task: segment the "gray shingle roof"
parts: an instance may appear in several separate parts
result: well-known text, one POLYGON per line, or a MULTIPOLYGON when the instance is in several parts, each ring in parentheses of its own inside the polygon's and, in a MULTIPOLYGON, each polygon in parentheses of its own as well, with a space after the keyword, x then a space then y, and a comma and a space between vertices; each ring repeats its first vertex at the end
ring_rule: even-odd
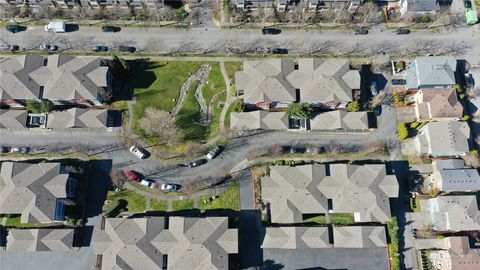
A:
POLYGON ((26 129, 27 127, 27 120, 28 112, 25 110, 6 110, 0 109, 0 129, 26 129))
POLYGON ((0 59, 0 99, 31 99, 35 98, 54 99, 97 99, 97 92, 99 88, 107 87, 107 79, 108 67, 102 65, 102 59, 95 57, 75 57, 64 55, 49 55, 45 67, 44 65, 44 57, 32 55, 25 55, 17 57, 0 59), (40 88, 43 85, 43 94, 41 97, 40 88))
POLYGON ((375 164, 364 165, 330 164, 327 176, 326 165, 320 164, 291 167, 287 166, 270 166, 270 176, 262 178, 262 198, 270 203, 271 219, 272 223, 297 223, 303 221, 303 214, 319 214, 328 212, 328 199, 332 199, 333 211, 337 213, 353 213, 357 222, 370 222, 374 221, 383 222, 389 221, 391 217, 389 199, 398 196, 398 183, 395 175, 387 175, 384 165, 375 164))
POLYGON ((337 110, 319 114, 310 120, 310 126, 311 130, 327 130, 346 129, 353 130, 368 129, 369 127, 368 116, 367 112, 349 112, 337 110))
POLYGON ((92 245, 96 254, 102 254, 102 269, 163 269, 163 255, 167 255, 168 269, 228 269, 228 254, 238 253, 238 229, 228 229, 228 217, 191 218, 187 217, 170 217, 168 221, 163 217, 145 217, 143 218, 106 218, 105 223, 105 230, 95 231, 92 245), (168 230, 166 227, 168 222, 168 230))
POLYGON ((292 60, 282 59, 270 59, 272 60, 260 61, 245 61, 243 67, 243 71, 236 71, 235 78, 236 90, 244 90, 244 102, 253 104, 257 102, 269 101, 292 102, 296 100, 295 89, 286 79, 287 75, 293 71, 293 64, 292 60))
POLYGON ((480 230, 480 214, 477 203, 476 197, 473 195, 460 195, 458 196, 438 196, 438 197, 420 201, 420 212, 411 213, 408 215, 409 219, 413 221, 412 226, 417 229, 425 229, 431 227, 435 230, 442 231, 459 231, 480 230))
POLYGON ((416 141, 418 154, 423 154, 435 156, 458 156, 469 152, 469 146, 470 130, 468 125, 466 122, 454 121, 440 121, 438 122, 431 122, 424 126, 417 136, 416 141))
POLYGON ((295 249, 327 248, 329 247, 329 242, 328 227, 267 227, 265 236, 262 244, 262 248, 295 249))
POLYGON ((55 129, 64 128, 106 128, 108 112, 108 110, 87 109, 77 108, 73 108, 63 111, 54 111, 48 114, 47 119, 47 128, 55 129))
POLYGON ((387 247, 385 228, 380 226, 345 226, 339 227, 335 226, 333 229, 333 235, 334 247, 339 248, 364 248, 383 247, 387 247))
POLYGON ((266 101, 275 102, 292 102, 296 100, 296 89, 300 90, 300 101, 314 103, 322 101, 352 101, 352 89, 360 89, 360 75, 358 71, 350 69, 349 61, 338 59, 298 59, 298 70, 295 70, 295 62, 290 59, 272 59, 274 60, 254 61, 244 61, 244 70, 236 72, 235 80, 236 90, 244 90, 244 99, 245 103, 253 104, 266 101))
POLYGON ((240 112, 238 113, 232 112, 230 116, 231 118, 230 126, 232 129, 251 130, 259 129, 270 130, 285 130, 289 128, 289 123, 288 116, 283 112, 254 111, 250 112, 240 112))
POLYGON ((456 60, 452 57, 437 56, 433 57, 429 56, 430 57, 417 57, 407 70, 406 79, 406 88, 409 89, 425 88, 442 87, 448 87, 456 84, 455 76, 456 66, 456 60))
POLYGON ((0 214, 21 214, 21 223, 35 223, 54 222, 55 203, 57 198, 67 198, 66 190, 66 186, 69 176, 68 174, 60 173, 60 163, 42 163, 36 164, 17 162, 5 162, 1 164, 0 179, 0 214))
POLYGON ((9 229, 6 250, 9 252, 26 252, 49 251, 72 251, 73 245, 74 233, 74 229, 63 229, 56 228, 52 229, 9 229))
POLYGON ((310 103, 322 101, 352 101, 352 89, 360 89, 360 75, 358 71, 354 70, 350 70, 350 64, 348 60, 338 59, 325 59, 311 58, 309 59, 299 59, 298 62, 299 69, 292 72, 287 78, 292 84, 296 88, 300 89, 301 97, 301 101, 310 103))

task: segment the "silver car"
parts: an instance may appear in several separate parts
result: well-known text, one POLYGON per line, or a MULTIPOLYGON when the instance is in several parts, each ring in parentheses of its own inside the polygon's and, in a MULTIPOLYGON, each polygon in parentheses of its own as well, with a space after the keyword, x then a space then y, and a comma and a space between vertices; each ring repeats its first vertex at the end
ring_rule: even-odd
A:
POLYGON ((143 159, 147 157, 147 152, 144 150, 136 146, 131 146, 130 151, 132 153, 138 158, 141 159, 143 159))

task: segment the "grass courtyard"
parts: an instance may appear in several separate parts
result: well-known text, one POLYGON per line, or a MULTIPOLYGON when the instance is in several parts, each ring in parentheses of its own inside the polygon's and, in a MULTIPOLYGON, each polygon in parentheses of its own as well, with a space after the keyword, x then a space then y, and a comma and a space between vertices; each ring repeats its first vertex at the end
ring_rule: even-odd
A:
POLYGON ((353 222, 353 216, 349 214, 329 214, 329 217, 327 218, 326 216, 322 215, 310 218, 304 220, 304 223, 308 223, 311 222, 321 224, 352 224, 353 222), (330 222, 328 219, 329 218, 330 222))
MULTIPOLYGON (((145 108, 152 107, 165 111, 171 111, 176 104, 182 84, 204 64, 208 64, 212 68, 202 91, 207 106, 212 105, 212 120, 206 127, 194 122, 200 118, 200 106, 195 96, 195 90, 200 82, 195 81, 191 84, 181 108, 175 120, 176 125, 181 129, 179 136, 183 137, 183 142, 190 142, 203 143, 217 135, 220 129, 219 122, 222 108, 218 107, 219 102, 225 101, 226 97, 225 91, 226 87, 218 62, 149 62, 143 72, 135 78, 139 83, 135 83, 134 94, 136 98, 136 103, 133 108, 133 128, 134 132, 140 135, 145 134, 139 126, 139 121, 144 115, 145 108), (212 98, 214 101, 211 105, 212 98)), ((153 137, 149 137, 147 143, 151 145, 161 145, 160 139, 153 137)))
POLYGON ((219 194, 219 198, 205 204, 204 200, 208 199, 211 196, 201 196, 198 203, 200 210, 203 212, 207 210, 218 209, 230 209, 236 211, 240 211, 239 198, 239 185, 235 181, 223 194, 219 194))

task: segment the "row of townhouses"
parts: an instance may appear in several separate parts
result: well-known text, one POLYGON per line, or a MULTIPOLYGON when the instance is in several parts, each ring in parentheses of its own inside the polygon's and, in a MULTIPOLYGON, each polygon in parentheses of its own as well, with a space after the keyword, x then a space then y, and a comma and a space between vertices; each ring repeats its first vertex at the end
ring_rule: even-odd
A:
POLYGON ((27 5, 33 8, 37 7, 40 5, 45 5, 54 7, 67 8, 71 8, 79 5, 85 7, 99 8, 102 7, 111 8, 117 6, 122 8, 126 8, 130 7, 135 8, 151 7, 152 8, 159 7, 163 7, 165 1, 161 0, 0 0, 0 5, 18 5, 16 6, 27 5))

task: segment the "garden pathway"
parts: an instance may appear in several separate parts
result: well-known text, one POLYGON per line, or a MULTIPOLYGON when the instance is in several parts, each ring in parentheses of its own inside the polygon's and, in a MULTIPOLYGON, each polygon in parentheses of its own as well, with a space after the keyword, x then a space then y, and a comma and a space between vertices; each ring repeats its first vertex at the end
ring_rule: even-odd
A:
POLYGON ((222 134, 226 134, 225 122, 225 118, 228 110, 231 103, 235 101, 239 97, 232 96, 230 79, 226 71, 224 61, 220 61, 219 64, 220 64, 220 68, 226 87, 227 97, 221 113, 220 120, 220 133, 222 134))
POLYGON ((207 81, 208 76, 211 70, 211 67, 207 65, 203 65, 196 74, 197 77, 200 82, 195 91, 195 96, 200 106, 200 110, 201 116, 199 120, 200 124, 204 125, 208 125, 209 121, 208 107, 203 96, 203 92, 202 91, 207 81))

